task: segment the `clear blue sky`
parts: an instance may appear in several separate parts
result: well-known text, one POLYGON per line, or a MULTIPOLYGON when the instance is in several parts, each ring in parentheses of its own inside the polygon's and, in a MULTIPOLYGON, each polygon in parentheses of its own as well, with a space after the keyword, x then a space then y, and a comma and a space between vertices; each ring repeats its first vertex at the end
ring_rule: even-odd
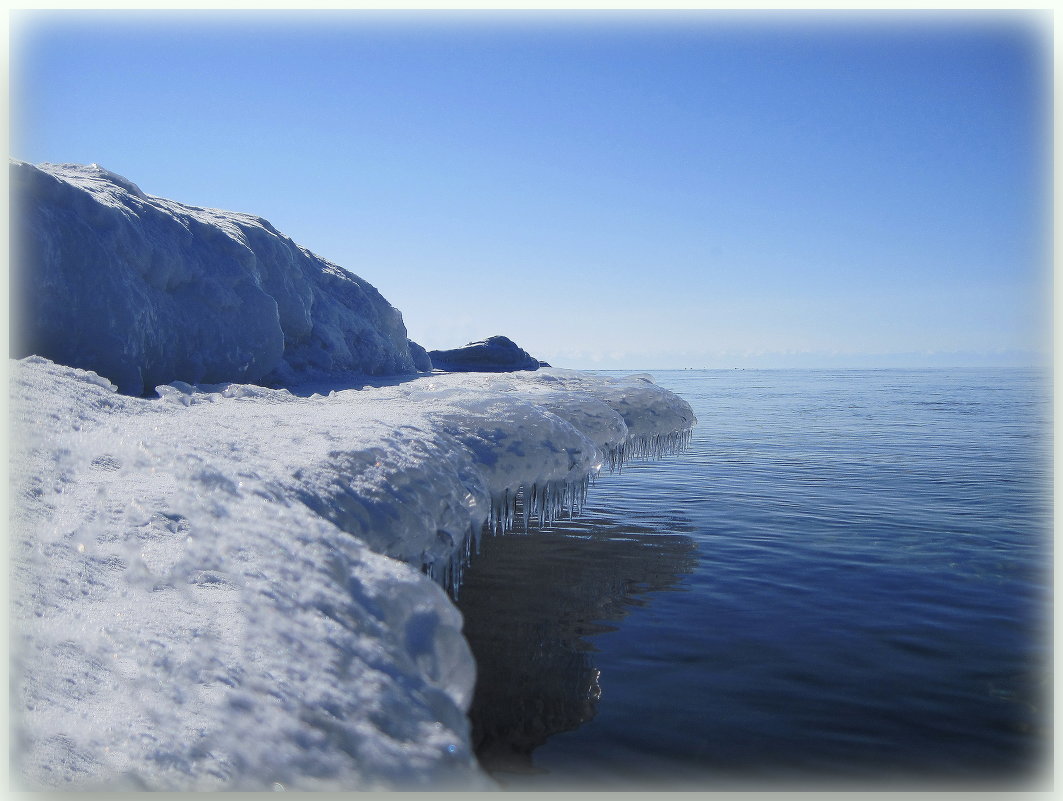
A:
POLYGON ((431 350, 503 332, 540 358, 568 367, 850 366, 1027 363, 1050 349, 1050 26, 1045 16, 786 16, 774 13, 738 19, 716 15, 461 17, 239 14, 175 15, 21 13, 12 18, 11 156, 31 162, 93 162, 124 175, 152 195, 261 215, 304 246, 367 279, 402 311, 411 336, 431 350))

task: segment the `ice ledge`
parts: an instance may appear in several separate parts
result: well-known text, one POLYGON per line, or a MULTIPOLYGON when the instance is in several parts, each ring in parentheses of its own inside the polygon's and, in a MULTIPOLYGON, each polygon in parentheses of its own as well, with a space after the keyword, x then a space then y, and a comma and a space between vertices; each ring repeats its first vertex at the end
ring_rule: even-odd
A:
POLYGON ((469 745, 466 711, 476 673, 455 607, 422 570, 453 588, 483 526, 533 525, 579 509, 590 475, 638 454, 681 445, 695 421, 688 404, 644 378, 618 379, 554 369, 508 374, 436 374, 392 385, 307 394, 238 383, 196 387, 176 382, 159 388, 158 399, 123 396, 97 375, 33 357, 12 365, 13 628, 17 735, 16 771, 29 786, 179 790, 264 789, 482 788, 487 785, 469 745))

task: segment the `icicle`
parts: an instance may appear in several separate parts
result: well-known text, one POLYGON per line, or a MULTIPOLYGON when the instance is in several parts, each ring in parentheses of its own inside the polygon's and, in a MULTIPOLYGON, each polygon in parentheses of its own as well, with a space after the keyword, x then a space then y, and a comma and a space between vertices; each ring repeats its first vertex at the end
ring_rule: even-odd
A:
POLYGON ((544 527, 548 512, 549 496, 550 485, 548 484, 542 488, 541 495, 536 497, 538 517, 538 526, 540 529, 544 527))
MULTIPOLYGON (((507 487, 499 494, 492 494, 489 515, 479 528, 471 527, 465 534, 462 543, 452 551, 452 557, 439 564, 426 553, 421 570, 442 586, 456 600, 466 568, 480 548, 480 540, 485 529, 493 536, 501 536, 517 530, 529 534, 533 524, 542 531, 563 518, 574 518, 581 514, 586 504, 591 485, 597 480, 600 470, 594 470, 577 479, 548 481, 544 483, 522 484, 513 489, 507 487)), ((621 473, 625 463, 637 459, 656 459, 680 453, 688 447, 692 436, 692 428, 665 434, 636 436, 605 449, 600 467, 607 463, 611 472, 621 473)))
POLYGON ((624 464, 635 460, 650 459, 657 459, 681 453, 688 448, 692 435, 692 427, 681 431, 674 431, 666 434, 640 435, 632 437, 611 449, 607 455, 611 472, 622 473, 624 464))
MULTIPOLYGON (((490 518, 481 522, 479 529, 472 525, 464 531, 459 542, 454 543, 447 556, 442 556, 429 550, 424 551, 421 556, 421 572, 438 584, 456 601, 463 580, 465 568, 471 561, 474 548, 478 554, 480 537, 484 528, 489 528, 492 524, 490 518)), ((450 532, 440 532, 451 538, 450 532)))

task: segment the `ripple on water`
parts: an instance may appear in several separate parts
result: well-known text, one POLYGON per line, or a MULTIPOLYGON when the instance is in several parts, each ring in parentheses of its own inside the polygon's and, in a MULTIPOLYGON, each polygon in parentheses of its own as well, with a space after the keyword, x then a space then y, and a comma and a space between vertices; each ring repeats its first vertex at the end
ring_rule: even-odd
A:
POLYGON ((908 782, 1020 781, 1044 763, 1050 728, 1049 638, 1050 546, 1049 396, 1044 378, 1031 371, 876 371, 655 371, 656 381, 689 400, 699 420, 686 455, 635 465, 595 483, 584 516, 545 533, 489 540, 470 568, 460 601, 480 671, 472 725, 484 763, 514 789, 588 784, 591 790, 674 784, 688 789, 841 780, 879 786, 908 782))

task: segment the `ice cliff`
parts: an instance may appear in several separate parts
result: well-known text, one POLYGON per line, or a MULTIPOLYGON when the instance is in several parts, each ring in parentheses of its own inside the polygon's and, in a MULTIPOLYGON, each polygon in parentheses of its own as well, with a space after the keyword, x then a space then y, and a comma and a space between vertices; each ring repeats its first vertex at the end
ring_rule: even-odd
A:
POLYGON ((61 350, 10 362, 12 772, 17 785, 33 789, 259 790, 482 789, 490 786, 470 748, 467 716, 476 670, 451 598, 481 537, 536 526, 577 511, 600 468, 681 449, 695 421, 689 405, 645 376, 611 378, 557 369, 504 373, 439 373, 370 382, 365 372, 412 371, 425 352, 406 340, 400 317, 373 289, 293 245, 256 218, 187 207, 144 195, 127 181, 93 168, 36 169, 19 163, 12 172, 45 199, 22 209, 20 222, 42 274, 22 277, 21 295, 39 305, 20 311, 33 336, 61 350), (151 397, 136 395, 154 375, 187 369, 199 383, 166 379, 151 397), (81 358, 96 359, 109 376, 77 368, 81 358), (242 326, 272 344, 243 339, 242 326), (61 315, 57 324, 37 320, 40 314, 61 315), (234 369, 240 380, 215 380, 234 369), (114 253, 118 268, 98 261, 114 253), (165 344, 156 325, 176 338, 165 344))
POLYGON ((15 161, 9 166, 13 214, 12 302, 18 319, 13 335, 15 356, 34 354, 107 375, 123 392, 134 394, 174 380, 197 382, 239 381, 284 385, 308 378, 342 373, 407 374, 432 368, 424 349, 408 340, 401 316, 370 284, 294 243, 260 217, 197 207, 145 194, 132 182, 97 166, 43 164, 38 166, 15 161))

